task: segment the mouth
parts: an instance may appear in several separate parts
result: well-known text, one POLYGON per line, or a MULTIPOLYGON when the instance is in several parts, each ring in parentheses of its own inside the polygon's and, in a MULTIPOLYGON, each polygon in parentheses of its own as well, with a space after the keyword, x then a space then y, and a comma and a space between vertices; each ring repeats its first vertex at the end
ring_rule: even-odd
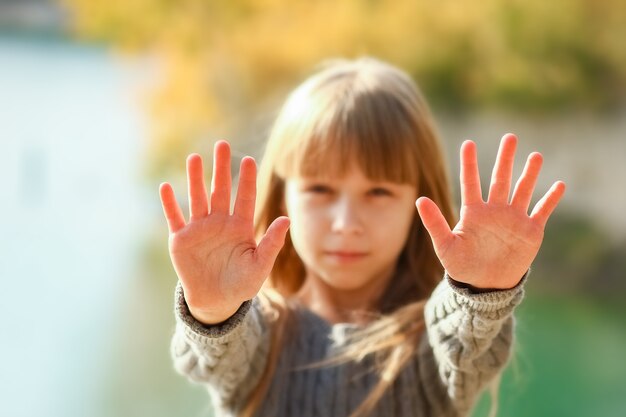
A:
POLYGON ((349 251, 345 251, 341 250, 339 251, 324 251, 324 255, 328 256, 330 258, 340 262, 347 262, 356 261, 362 259, 367 256, 367 252, 349 251))

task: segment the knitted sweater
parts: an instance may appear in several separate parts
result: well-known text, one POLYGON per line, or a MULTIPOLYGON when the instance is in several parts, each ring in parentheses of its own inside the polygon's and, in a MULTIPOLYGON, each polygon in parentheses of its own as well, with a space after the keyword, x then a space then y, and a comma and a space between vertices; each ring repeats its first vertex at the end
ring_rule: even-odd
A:
MULTIPOLYGON (((423 417, 428 416, 461 416, 469 414, 479 394, 489 381, 502 370, 509 358, 513 335, 513 309, 523 298, 523 283, 510 290, 474 293, 445 277, 433 292, 425 307, 426 332, 417 351, 378 403, 371 416, 423 417)), ((359 405, 378 381, 378 375, 372 371, 372 359, 369 355, 362 362, 350 362, 336 366, 300 368, 325 358, 334 347, 342 345, 346 335, 358 328, 355 324, 330 324, 305 307, 296 311, 296 333, 287 338, 268 391, 255 416, 346 417, 359 405)), ((206 326, 194 319, 189 312, 180 283, 176 292, 176 328, 171 347, 175 368, 190 380, 207 385, 217 416, 237 416, 248 394, 254 389, 264 370, 269 349, 270 329, 264 311, 256 298, 243 304, 235 315, 220 325, 206 326)))

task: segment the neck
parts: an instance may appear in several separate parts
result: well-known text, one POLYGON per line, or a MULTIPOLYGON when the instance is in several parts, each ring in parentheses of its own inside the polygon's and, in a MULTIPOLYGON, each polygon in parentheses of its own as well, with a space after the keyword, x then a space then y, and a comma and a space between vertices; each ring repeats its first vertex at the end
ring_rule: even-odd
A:
POLYGON ((389 281, 394 273, 389 273, 386 277, 377 280, 369 285, 354 289, 339 289, 330 286, 323 280, 313 274, 308 274, 303 285, 296 295, 297 299, 308 308, 331 324, 346 323, 366 324, 372 320, 373 314, 378 312, 377 303, 385 290, 389 281))

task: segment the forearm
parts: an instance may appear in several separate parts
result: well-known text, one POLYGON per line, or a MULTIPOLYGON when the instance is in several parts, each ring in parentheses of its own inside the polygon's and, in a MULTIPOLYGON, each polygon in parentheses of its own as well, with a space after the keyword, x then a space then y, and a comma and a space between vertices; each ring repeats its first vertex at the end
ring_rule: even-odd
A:
POLYGON ((179 284, 176 293, 176 331, 172 339, 171 352, 175 369, 180 373, 195 382, 205 384, 210 388, 215 400, 225 403, 238 402, 248 394, 259 379, 265 364, 269 347, 269 330, 255 299, 245 302, 235 314, 219 325, 206 325, 196 320, 191 314, 185 302, 182 289, 179 284))
POLYGON ((514 320, 512 315, 513 309, 522 301, 524 277, 518 286, 509 290, 475 293, 468 289, 456 285, 447 278, 436 288, 426 306, 425 317, 428 334, 428 342, 433 352, 439 376, 451 400, 458 409, 469 409, 479 393, 492 378, 499 373, 506 364, 510 356, 513 337, 514 320))

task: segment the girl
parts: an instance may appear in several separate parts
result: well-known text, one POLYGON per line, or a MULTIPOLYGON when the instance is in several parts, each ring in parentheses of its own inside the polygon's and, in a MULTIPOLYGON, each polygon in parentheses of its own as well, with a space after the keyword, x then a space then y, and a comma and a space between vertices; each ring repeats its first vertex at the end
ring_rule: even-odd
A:
POLYGON ((527 215, 542 160, 540 153, 531 154, 510 198, 511 177, 517 138, 509 133, 502 138, 486 202, 482 199, 475 144, 468 140, 461 146, 461 209, 458 223, 454 217, 444 159, 429 109, 409 76, 394 67, 372 59, 335 62, 304 82, 289 96, 271 131, 260 174, 258 200, 255 161, 248 156, 242 159, 237 193, 231 213, 230 149, 226 141, 215 144, 211 196, 206 195, 201 156, 192 154, 187 160, 190 218, 186 222, 169 183, 161 185, 160 194, 169 229, 169 251, 179 282, 176 293, 176 331, 171 345, 175 368, 190 379, 208 386, 218 416, 456 416, 469 414, 478 395, 501 371, 509 358, 513 332, 512 310, 522 300, 525 277, 542 241, 544 225, 564 192, 564 184, 558 181, 527 215))

